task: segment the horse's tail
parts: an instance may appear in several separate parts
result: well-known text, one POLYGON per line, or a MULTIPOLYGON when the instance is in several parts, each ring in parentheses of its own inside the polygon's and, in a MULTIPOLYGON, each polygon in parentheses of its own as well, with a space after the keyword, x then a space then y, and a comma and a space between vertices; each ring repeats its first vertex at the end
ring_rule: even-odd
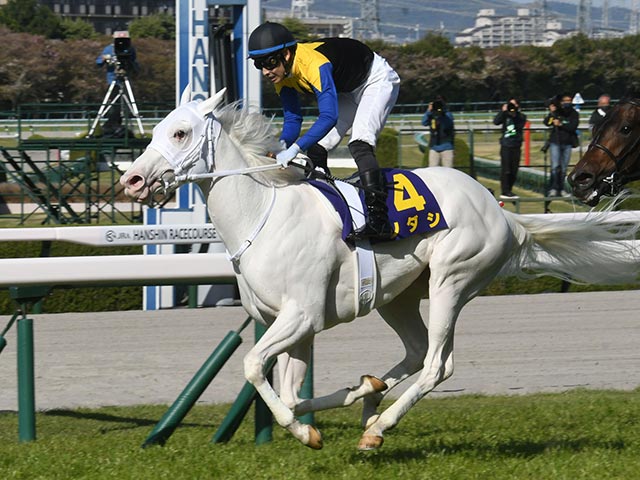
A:
POLYGON ((640 226, 640 222, 616 221, 612 222, 608 217, 609 211, 594 213, 583 219, 555 220, 538 216, 518 215, 504 211, 515 237, 517 245, 515 252, 502 270, 501 274, 532 278, 547 275, 552 276, 575 283, 606 284, 632 283, 637 281, 640 270, 640 242, 636 239, 640 226))

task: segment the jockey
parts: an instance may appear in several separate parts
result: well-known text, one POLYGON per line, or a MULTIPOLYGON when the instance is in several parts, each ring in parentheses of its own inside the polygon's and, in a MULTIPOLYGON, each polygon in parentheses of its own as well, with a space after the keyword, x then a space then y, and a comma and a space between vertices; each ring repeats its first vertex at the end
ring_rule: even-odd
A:
POLYGON ((313 164, 327 170, 328 152, 337 146, 351 127, 349 150, 357 165, 361 183, 364 188, 368 214, 367 225, 355 234, 356 239, 370 238, 389 239, 394 235, 388 219, 386 203, 387 189, 375 155, 376 141, 398 96, 400 78, 386 61, 361 42, 347 38, 327 38, 307 43, 298 43, 288 29, 281 24, 266 22, 258 27, 251 33, 248 44, 249 56, 265 77, 273 83, 282 103, 284 114, 283 130, 280 138, 286 149, 277 154, 276 161, 285 167, 301 151, 306 152, 313 164), (303 119, 299 94, 315 94, 320 115, 306 133, 300 136, 303 119))

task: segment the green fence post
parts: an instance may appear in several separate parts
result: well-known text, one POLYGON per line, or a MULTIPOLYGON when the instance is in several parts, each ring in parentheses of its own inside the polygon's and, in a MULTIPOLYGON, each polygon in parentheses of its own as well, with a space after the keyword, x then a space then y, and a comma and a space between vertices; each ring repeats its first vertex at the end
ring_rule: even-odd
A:
POLYGON ((35 421, 35 391, 34 368, 33 331, 33 320, 24 317, 18 320, 17 327, 17 357, 18 379, 18 408, 19 442, 27 442, 35 440, 36 436, 35 421))
MULTIPOLYGON (((254 419, 255 425, 255 443, 258 445, 264 444, 272 441, 273 417, 271 412, 264 401, 260 396, 256 396, 255 401, 254 419)), ((255 336, 256 342, 263 336, 267 329, 267 327, 261 323, 257 322, 255 324, 255 336)), ((267 382, 273 383, 272 369, 266 372, 267 382)))
MULTIPOLYGON (((226 417, 222 421, 218 429, 212 438, 211 443, 221 443, 229 441, 237 430, 248 411, 252 403, 258 395, 252 384, 245 382, 244 386, 236 398, 226 417)), ((275 358, 269 361, 266 367, 266 375, 270 374, 276 362, 275 358)), ((262 439, 267 433, 261 432, 262 439)))
POLYGON ((20 314, 20 312, 16 312, 5 327, 0 334, 0 354, 6 346, 7 342, 4 336, 5 336, 12 326, 17 318, 20 314))
POLYGON ((189 285, 188 288, 188 308, 192 309, 198 307, 198 285, 189 285))
MULTIPOLYGON (((314 358, 313 350, 313 346, 311 346, 311 350, 309 362, 306 373, 304 381, 300 391, 300 397, 306 399, 312 399, 313 397, 314 391, 313 387, 314 383, 313 370, 313 356, 314 358)), ((310 425, 314 424, 314 412, 309 412, 302 415, 298 418, 302 423, 310 425)))
MULTIPOLYGON (((220 443, 229 441, 237 430, 248 411, 252 403, 256 400, 255 413, 255 443, 258 445, 272 441, 272 414, 255 389, 249 382, 246 382, 225 418, 211 440, 212 443, 220 443)), ((272 382, 272 371, 277 359, 273 358, 267 363, 265 374, 269 382, 272 382)), ((268 328, 256 321, 255 328, 255 333, 256 343, 268 328)))
POLYGON ((476 179, 474 152, 474 132, 471 127, 468 134, 469 144, 469 174, 472 178, 476 179))
POLYGON ((143 444, 142 449, 157 444, 164 445, 168 439, 196 402, 221 368, 241 343, 242 339, 239 334, 252 319, 248 318, 241 326, 238 331, 230 331, 198 371, 154 428, 143 444))

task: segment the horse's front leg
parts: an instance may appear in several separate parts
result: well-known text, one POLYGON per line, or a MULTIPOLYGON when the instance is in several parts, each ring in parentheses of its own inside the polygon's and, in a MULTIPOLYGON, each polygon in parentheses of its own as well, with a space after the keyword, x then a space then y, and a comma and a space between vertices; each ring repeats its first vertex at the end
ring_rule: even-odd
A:
POLYGON ((310 345, 313 339, 314 331, 311 319, 295 303, 290 303, 282 309, 274 322, 256 344, 244 358, 244 367, 245 377, 255 388, 273 414, 277 423, 285 428, 304 444, 315 449, 322 449, 322 439, 319 431, 313 426, 303 424, 296 419, 293 410, 286 405, 276 393, 264 374, 266 361, 271 358, 292 349, 302 342, 306 342, 310 345))

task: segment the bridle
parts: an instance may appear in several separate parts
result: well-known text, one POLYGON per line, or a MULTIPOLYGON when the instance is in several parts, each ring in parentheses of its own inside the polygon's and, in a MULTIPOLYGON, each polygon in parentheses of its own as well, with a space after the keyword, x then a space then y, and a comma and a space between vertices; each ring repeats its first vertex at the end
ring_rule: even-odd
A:
MULTIPOLYGON (((611 150, 598 142, 602 134, 598 133, 587 148, 587 152, 592 148, 600 150, 605 153, 610 160, 614 163, 615 169, 611 174, 601 180, 602 184, 608 185, 609 192, 601 192, 601 193, 614 196, 618 194, 622 188, 624 184, 635 180, 640 179, 640 172, 636 173, 626 174, 622 173, 624 163, 627 159, 629 155, 635 152, 640 143, 640 136, 637 137, 630 147, 624 148, 619 155, 615 155, 611 150)), ((632 99, 624 101, 623 104, 629 104, 637 108, 640 108, 638 101, 632 99)), ((606 119, 605 124, 600 127, 600 132, 606 124, 611 119, 606 119)))
MULTIPOLYGON (((221 127, 220 123, 211 112, 205 119, 205 127, 201 135, 184 155, 182 159, 160 173, 159 178, 160 185, 153 191, 153 195, 160 195, 166 198, 172 192, 185 183, 207 179, 213 179, 236 175, 246 175, 264 171, 280 169, 280 165, 276 163, 230 170, 215 171, 215 146, 220 135, 221 127), (206 155, 204 155, 203 148, 207 144, 206 155)), ((162 152, 152 140, 150 147, 162 152)), ((163 155, 166 160, 170 161, 171 156, 163 155)))
MULTIPOLYGON (((160 185, 154 191, 152 196, 161 195, 165 197, 184 183, 206 179, 214 179, 237 175, 248 175, 254 173, 283 168, 276 163, 230 170, 215 171, 215 148, 221 132, 221 124, 211 112, 206 117, 203 131, 186 153, 181 152, 177 161, 158 140, 154 144, 153 139, 149 147, 157 151, 173 165, 169 168, 163 171, 159 176, 160 185), (203 150, 206 143, 207 147, 206 154, 203 150)), ((266 223, 275 205, 276 189, 273 185, 270 203, 261 218, 255 226, 253 230, 234 253, 227 253, 228 259, 236 264, 244 252, 251 246, 266 223)))

